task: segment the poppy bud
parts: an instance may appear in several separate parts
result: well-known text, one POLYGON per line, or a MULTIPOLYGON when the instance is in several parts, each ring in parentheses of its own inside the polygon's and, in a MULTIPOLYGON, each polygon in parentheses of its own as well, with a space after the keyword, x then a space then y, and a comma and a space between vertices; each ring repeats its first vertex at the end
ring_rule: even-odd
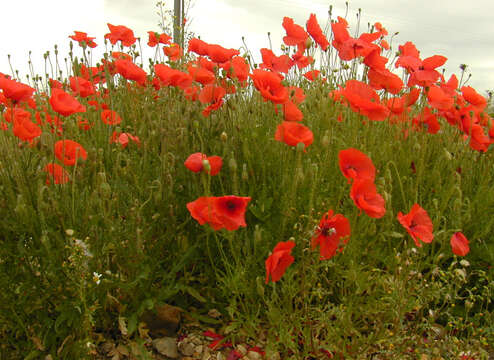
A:
POLYGON ((226 142, 228 138, 227 133, 223 131, 220 136, 220 138, 222 142, 226 142))
POLYGON ((303 152, 305 148, 305 144, 303 142, 299 142, 298 144, 297 142, 296 150, 297 148, 297 152, 303 152))
POLYGON ((247 165, 244 163, 243 165, 242 174, 241 176, 242 180, 246 181, 248 180, 247 165))
POLYGON ((234 158, 231 158, 229 162, 229 166, 232 171, 236 171, 237 169, 237 164, 234 158))
POLYGON ((207 159, 203 159, 202 162, 203 168, 205 171, 205 172, 209 174, 211 170, 211 166, 209 161, 207 159))
POLYGON ((321 145, 325 147, 326 147, 330 144, 330 140, 328 135, 326 134, 325 134, 322 139, 321 141, 321 145))

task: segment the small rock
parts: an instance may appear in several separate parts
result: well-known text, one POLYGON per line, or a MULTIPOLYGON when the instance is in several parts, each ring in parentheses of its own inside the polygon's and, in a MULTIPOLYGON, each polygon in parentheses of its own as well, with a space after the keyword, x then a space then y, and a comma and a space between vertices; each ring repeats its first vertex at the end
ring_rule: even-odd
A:
POLYGON ((261 354, 255 351, 249 351, 247 354, 248 359, 251 360, 261 360, 262 358, 261 354))
POLYGON ((241 345, 237 345, 236 350, 243 356, 247 354, 247 348, 246 350, 245 346, 241 345))
POLYGON ((154 347, 159 353, 168 357, 174 359, 178 358, 178 354, 177 343, 175 338, 167 337, 162 337, 164 338, 153 339, 152 343, 154 347))
POLYGON ((144 312, 141 317, 141 321, 145 322, 151 333, 163 335, 175 335, 180 323, 181 319, 181 315, 182 309, 177 307, 166 304, 160 306, 155 306, 154 311, 149 310, 144 312))
POLYGON ((195 346, 191 343, 183 341, 178 344, 178 349, 182 354, 186 356, 190 356, 194 354, 195 348, 195 346))

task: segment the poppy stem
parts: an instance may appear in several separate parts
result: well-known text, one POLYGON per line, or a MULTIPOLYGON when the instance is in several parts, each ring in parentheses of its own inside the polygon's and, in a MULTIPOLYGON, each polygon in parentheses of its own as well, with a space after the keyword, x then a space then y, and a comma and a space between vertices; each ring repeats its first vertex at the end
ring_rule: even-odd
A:
POLYGON ((402 198, 403 204, 405 206, 407 206, 406 197, 404 191, 402 182, 400 176, 399 172, 396 165, 394 161, 389 161, 387 164, 388 170, 391 163, 392 164, 396 174, 398 181, 402 198))

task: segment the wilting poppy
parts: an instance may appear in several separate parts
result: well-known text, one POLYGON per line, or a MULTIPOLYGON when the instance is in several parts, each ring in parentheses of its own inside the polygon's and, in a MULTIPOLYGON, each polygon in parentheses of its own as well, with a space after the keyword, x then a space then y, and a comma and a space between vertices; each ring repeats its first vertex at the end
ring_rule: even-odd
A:
POLYGON ((122 119, 120 117, 115 111, 107 109, 104 109, 101 114, 101 118, 103 122, 104 123, 108 125, 116 125, 120 124, 122 119))
POLYGON ((265 282, 268 283, 271 277, 271 281, 275 282, 279 281, 285 272, 288 267, 294 262, 294 257, 290 254, 295 245, 294 241, 289 240, 285 242, 280 242, 274 247, 273 251, 265 261, 266 273, 266 278, 265 282))
POLYGON ((72 115, 72 114, 86 111, 86 108, 75 98, 69 94, 62 90, 54 87, 51 91, 51 96, 49 100, 50 104, 55 111, 61 115, 66 116, 72 115))
POLYGON ((69 166, 74 166, 78 161, 87 159, 87 154, 86 150, 82 146, 82 145, 74 141, 70 140, 60 140, 55 143, 54 148, 54 152, 56 157, 66 165, 69 166))
POLYGON ((457 232, 452 235, 452 236, 450 240, 450 244, 453 252, 456 255, 461 256, 465 256, 469 251, 469 242, 462 232, 457 232))
POLYGON ((277 128, 275 135, 275 140, 286 143, 288 145, 293 146, 297 146, 298 143, 304 143, 305 147, 311 145, 313 141, 313 134, 311 130, 305 126, 297 122, 289 121, 283 121, 277 128))
POLYGON ((223 225, 227 230, 232 231, 238 229, 240 226, 245 227, 246 225, 245 218, 245 214, 247 206, 251 199, 250 197, 242 197, 231 195, 227 196, 215 197, 213 203, 214 211, 218 219, 223 225))
POLYGON ((371 159, 366 155, 360 151, 354 148, 350 148, 345 150, 341 150, 338 155, 339 161, 339 166, 342 173, 348 180, 349 184, 352 179, 368 179, 374 181, 376 171, 371 159))
POLYGON ((337 250, 339 249, 348 242, 351 230, 349 221, 341 214, 334 214, 333 210, 329 210, 322 218, 311 240, 311 245, 312 249, 319 246, 321 260, 325 260, 329 259, 335 255, 337 250))
POLYGON ((222 165, 222 158, 219 156, 211 156, 209 157, 199 152, 190 155, 184 163, 187 168, 192 171, 197 173, 203 171, 207 172, 202 161, 206 160, 209 162, 210 168, 209 173, 212 177, 216 175, 220 172, 222 165))
POLYGON ((425 243, 431 243, 434 237, 433 232, 433 225, 431 220, 427 212, 421 207, 416 202, 413 206, 408 214, 402 214, 400 211, 397 216, 398 220, 411 236, 413 239, 417 247, 421 247, 423 245, 419 242, 421 241, 425 243))
POLYGON ((61 166, 59 164, 53 163, 48 163, 42 170, 48 173, 46 179, 46 185, 51 185, 52 181, 56 184, 64 184, 70 181, 69 173, 61 166))
POLYGON ((128 47, 134 44, 137 39, 135 37, 133 31, 125 26, 121 25, 115 26, 109 23, 107 23, 110 32, 103 37, 109 39, 112 45, 115 45, 117 41, 121 41, 123 46, 127 46, 128 47))
POLYGON ((362 179, 356 178, 353 183, 351 189, 350 196, 356 205, 359 209, 364 211, 369 217, 375 218, 379 218, 383 217, 386 211, 385 208, 385 202, 381 195, 377 193, 376 187, 373 181, 369 179, 362 179))

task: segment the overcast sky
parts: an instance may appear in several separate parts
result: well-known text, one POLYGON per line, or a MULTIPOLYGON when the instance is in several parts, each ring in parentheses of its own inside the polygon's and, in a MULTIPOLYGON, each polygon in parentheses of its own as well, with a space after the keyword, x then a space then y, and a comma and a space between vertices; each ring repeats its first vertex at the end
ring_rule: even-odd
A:
MULTIPOLYGON (((492 17, 494 13, 494 0, 350 0, 348 18, 351 27, 350 32, 354 34, 358 8, 362 9, 361 29, 367 31, 367 23, 381 22, 390 33, 399 32, 393 41, 394 49, 407 41, 414 41, 423 58, 438 54, 449 58, 445 66, 447 78, 451 73, 460 74, 459 64, 467 64, 472 77, 468 83, 480 92, 494 88, 494 29, 492 17)), ((0 0, 0 10, 3 16, 0 22, 0 72, 11 73, 7 60, 7 54, 11 54, 11 58, 14 69, 19 69, 23 80, 27 71, 28 51, 32 51, 31 59, 37 74, 44 74, 43 52, 53 49, 54 43, 59 45, 61 64, 68 51, 69 37, 75 30, 87 32, 91 36, 96 36, 99 50, 95 50, 95 57, 100 56, 103 46, 103 35, 109 32, 106 24, 125 25, 134 30, 135 35, 141 37, 146 49, 147 31, 153 30, 158 31, 159 18, 156 14, 156 0, 20 0, 14 1, 0 0)), ((324 0, 192 0, 193 4, 187 16, 190 30, 207 42, 219 44, 226 47, 241 48, 243 35, 256 60, 260 61, 259 48, 269 47, 267 32, 271 33, 273 49, 278 54, 284 32, 281 24, 284 16, 292 17, 296 23, 304 26, 310 14, 315 12, 322 28, 327 22, 329 5, 333 4, 333 17, 345 15, 345 0, 328 1, 324 0)), ((172 0, 164 0, 169 9, 174 5, 172 0)), ((153 52, 149 50, 143 54, 152 56, 153 52)))

